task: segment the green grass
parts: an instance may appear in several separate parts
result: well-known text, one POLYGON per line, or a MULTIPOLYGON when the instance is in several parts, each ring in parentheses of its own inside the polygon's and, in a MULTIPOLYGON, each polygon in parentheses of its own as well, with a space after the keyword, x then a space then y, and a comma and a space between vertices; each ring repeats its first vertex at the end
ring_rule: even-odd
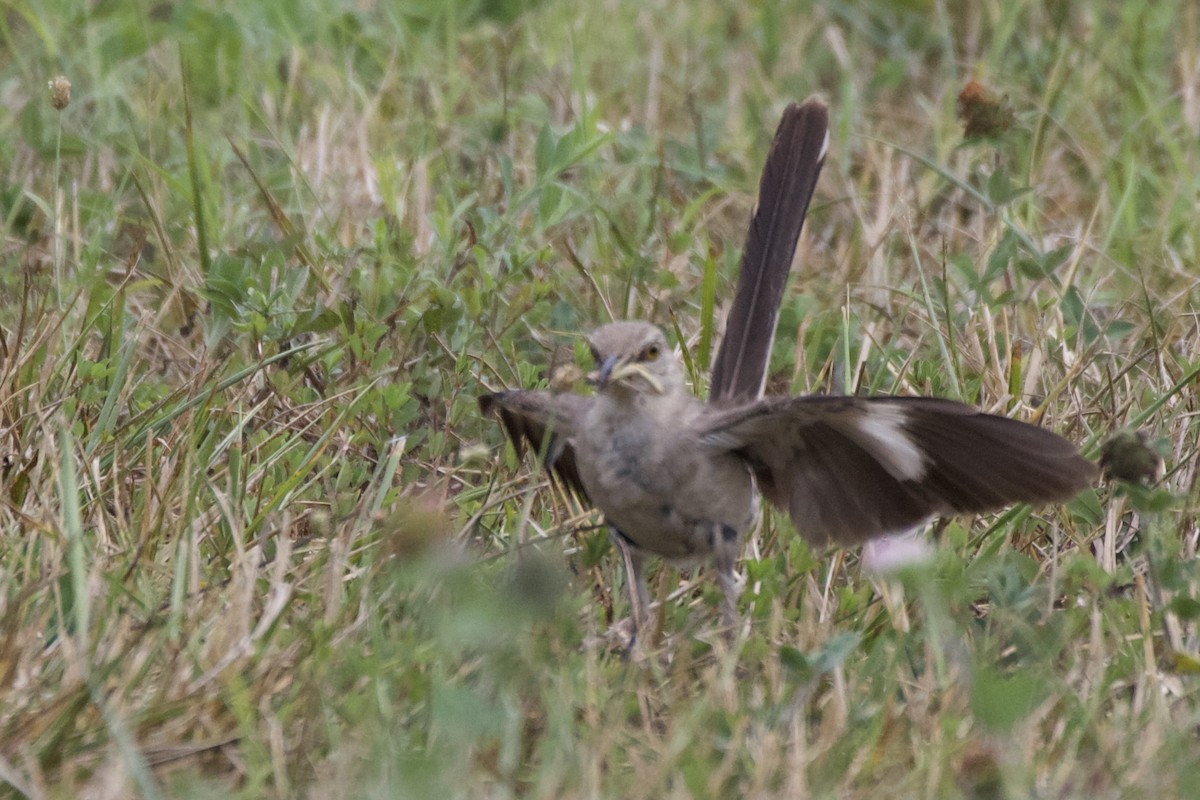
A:
POLYGON ((1200 14, 1192 2, 835 3, 411 2, 380 4, 57 3, 14 0, 0 22, 0 503, 0 797, 297 797, 1190 797, 1200 778, 1200 587, 1196 501, 1200 166, 1200 14), (744 633, 731 653, 714 647, 716 593, 703 573, 652 572, 665 635, 645 661, 626 661, 604 636, 627 612, 619 567, 592 512, 577 508, 504 445, 496 423, 479 418, 474 399, 484 389, 536 385, 579 355, 577 332, 619 316, 658 321, 703 364, 732 282, 760 167, 782 104, 818 92, 831 103, 834 137, 781 320, 770 385, 776 390, 936 393, 1053 427, 1095 455, 1114 431, 1143 429, 1165 457, 1165 476, 1150 488, 1102 485, 1064 506, 946 523, 934 563, 880 584, 861 571, 857 552, 813 550, 773 513, 745 548, 744 633), (965 142, 954 99, 972 77, 1005 99, 1013 125, 992 140, 965 142), (52 109, 46 83, 60 73, 74 84, 71 105, 52 109))

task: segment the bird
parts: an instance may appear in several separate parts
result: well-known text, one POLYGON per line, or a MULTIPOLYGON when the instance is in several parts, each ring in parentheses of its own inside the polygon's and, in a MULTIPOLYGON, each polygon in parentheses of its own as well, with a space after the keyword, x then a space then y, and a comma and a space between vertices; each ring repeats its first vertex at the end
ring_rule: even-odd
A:
POLYGON ((645 566, 646 557, 660 557, 682 566, 711 563, 721 595, 720 623, 727 633, 736 626, 740 584, 735 573, 741 542, 760 514, 761 498, 789 515, 798 533, 814 544, 849 546, 911 529, 937 516, 994 511, 1015 503, 1043 504, 1066 501, 1096 480, 1097 469, 1070 441, 1049 430, 946 399, 909 396, 762 396, 779 309, 798 238, 828 147, 828 108, 816 98, 786 107, 766 161, 722 343, 713 364, 707 403, 689 391, 681 362, 660 327, 645 321, 615 321, 597 327, 587 338, 594 368, 586 377, 595 393, 519 389, 488 392, 478 398, 482 415, 497 415, 518 453, 531 447, 556 479, 601 511, 626 568, 634 636, 650 622, 645 566))

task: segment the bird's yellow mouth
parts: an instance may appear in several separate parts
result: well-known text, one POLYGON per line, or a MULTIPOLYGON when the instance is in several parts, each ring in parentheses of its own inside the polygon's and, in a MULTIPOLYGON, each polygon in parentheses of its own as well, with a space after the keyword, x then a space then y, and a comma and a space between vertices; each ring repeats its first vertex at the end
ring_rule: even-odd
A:
POLYGON ((587 381, 601 390, 611 384, 630 384, 635 379, 640 378, 655 394, 664 394, 664 388, 661 380, 649 371, 644 364, 614 359, 607 360, 596 370, 588 374, 587 381))

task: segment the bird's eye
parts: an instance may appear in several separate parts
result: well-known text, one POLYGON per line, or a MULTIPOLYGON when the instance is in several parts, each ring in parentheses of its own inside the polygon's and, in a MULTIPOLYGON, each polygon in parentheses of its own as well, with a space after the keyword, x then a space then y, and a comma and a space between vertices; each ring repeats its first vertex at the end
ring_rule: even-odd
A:
POLYGON ((652 344, 645 347, 641 352, 638 359, 643 362, 652 362, 658 359, 660 352, 660 347, 656 344, 652 344))

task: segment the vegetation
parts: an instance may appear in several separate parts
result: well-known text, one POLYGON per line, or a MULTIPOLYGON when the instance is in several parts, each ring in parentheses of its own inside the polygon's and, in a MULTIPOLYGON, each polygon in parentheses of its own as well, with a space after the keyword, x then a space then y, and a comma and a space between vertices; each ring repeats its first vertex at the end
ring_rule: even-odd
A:
POLYGON ((1200 6, 1190 2, 699 2, 404 0, 394 3, 70 3, 10 0, 0 21, 0 441, 0 797, 842 797, 1189 797, 1200 780, 1200 578, 1196 495, 1200 168, 1200 6), (937 393, 1054 428, 1095 456, 1113 433, 1141 430, 1166 467, 1144 486, 1105 482, 1065 506, 939 523, 937 557, 885 581, 862 571, 858 552, 810 549, 782 514, 768 514, 745 550, 744 631, 730 651, 715 643, 716 593, 703 573, 653 572, 663 631, 647 659, 627 660, 606 634, 627 612, 620 570, 597 519, 512 453, 474 399, 487 388, 536 385, 583 354, 576 333, 618 316, 654 319, 689 353, 699 390, 734 272, 763 157, 782 105, 818 92, 831 103, 834 136, 775 343, 772 390, 937 393))

